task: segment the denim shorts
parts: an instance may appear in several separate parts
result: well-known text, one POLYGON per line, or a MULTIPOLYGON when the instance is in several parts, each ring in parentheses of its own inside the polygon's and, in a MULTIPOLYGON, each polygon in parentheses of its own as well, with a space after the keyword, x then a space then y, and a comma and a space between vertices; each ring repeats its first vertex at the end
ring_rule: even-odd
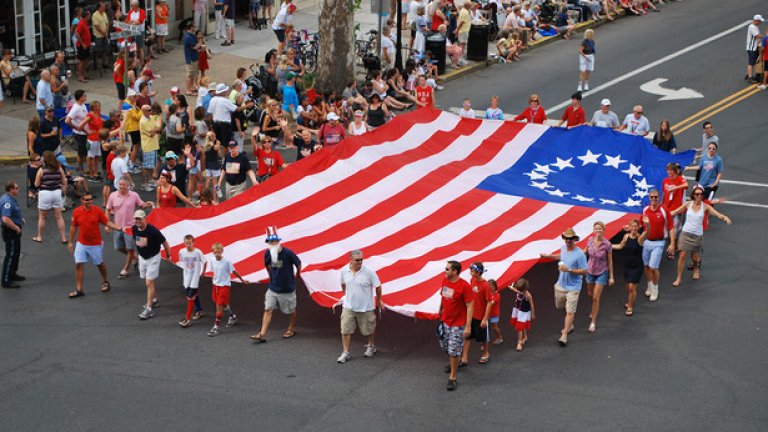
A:
POLYGON ((605 286, 608 282, 609 274, 608 270, 598 275, 594 275, 587 273, 586 277, 586 281, 589 285, 593 283, 605 286))

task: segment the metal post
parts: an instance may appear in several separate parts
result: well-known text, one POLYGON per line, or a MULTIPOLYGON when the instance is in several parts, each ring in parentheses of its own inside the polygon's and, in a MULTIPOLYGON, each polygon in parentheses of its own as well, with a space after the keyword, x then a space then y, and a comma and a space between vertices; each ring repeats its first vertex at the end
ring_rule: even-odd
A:
POLYGON ((403 70, 402 47, 402 5, 400 0, 395 1, 397 5, 396 18, 397 33, 396 42, 396 48, 395 65, 398 69, 403 70))
POLYGON ((382 24, 383 14, 384 0, 378 0, 378 8, 379 6, 378 15, 378 29, 377 42, 378 58, 381 59, 382 55, 381 39, 382 35, 382 24))

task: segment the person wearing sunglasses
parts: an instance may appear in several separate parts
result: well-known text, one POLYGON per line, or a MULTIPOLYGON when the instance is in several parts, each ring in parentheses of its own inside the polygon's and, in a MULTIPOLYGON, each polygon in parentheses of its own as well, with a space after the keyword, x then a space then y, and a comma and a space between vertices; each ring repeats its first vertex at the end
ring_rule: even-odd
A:
POLYGON ((449 355, 449 365, 444 369, 449 375, 447 391, 454 391, 457 387, 457 376, 458 368, 466 366, 466 363, 460 364, 460 360, 464 349, 464 340, 471 336, 471 324, 473 313, 473 292, 469 283, 460 277, 461 269, 461 263, 452 260, 447 262, 445 269, 445 276, 442 281, 440 291, 441 296, 440 313, 440 322, 437 329, 437 333, 442 349, 449 355))
POLYGON ((547 120, 545 109, 541 105, 540 97, 536 94, 532 94, 529 98, 529 106, 524 109, 521 113, 514 118, 515 121, 526 121, 527 123, 544 124, 547 120))
POLYGON ((712 142, 708 144, 707 153, 702 156, 699 162, 698 170, 701 173, 698 180, 699 184, 704 189, 704 199, 708 200, 712 200, 718 188, 722 177, 723 168, 723 162, 721 157, 717 155, 718 145, 717 143, 712 142))
POLYGON ((640 105, 633 106, 633 112, 627 115, 618 130, 619 132, 626 131, 627 134, 642 136, 647 136, 650 130, 650 125, 648 120, 644 115, 644 108, 640 105))
POLYGON ((683 225, 678 247, 680 253, 677 266, 677 276, 672 285, 677 288, 682 282, 682 274, 687 254, 690 254, 693 262, 693 280, 700 280, 700 273, 701 255, 703 248, 704 221, 710 214, 730 225, 732 222, 730 218, 714 209, 713 206, 704 201, 705 197, 705 189, 700 186, 694 186, 690 198, 692 199, 670 213, 674 216, 685 212, 685 222, 683 225))
POLYGON ((660 279, 660 273, 659 269, 667 238, 669 238, 670 243, 667 249, 667 254, 673 254, 676 235, 673 218, 669 212, 661 203, 659 190, 654 188, 649 191, 650 204, 643 209, 642 219, 648 233, 647 239, 643 244, 643 260, 647 281, 647 287, 645 294, 652 302, 657 300, 659 293, 658 283, 660 279))
POLYGON ((580 238, 572 228, 568 228, 561 236, 565 243, 557 254, 540 254, 541 258, 547 259, 558 260, 559 277, 554 287, 555 308, 565 311, 564 323, 558 343, 564 348, 568 341, 568 334, 574 330, 573 324, 583 279, 587 272, 587 259, 583 250, 576 245, 580 238))

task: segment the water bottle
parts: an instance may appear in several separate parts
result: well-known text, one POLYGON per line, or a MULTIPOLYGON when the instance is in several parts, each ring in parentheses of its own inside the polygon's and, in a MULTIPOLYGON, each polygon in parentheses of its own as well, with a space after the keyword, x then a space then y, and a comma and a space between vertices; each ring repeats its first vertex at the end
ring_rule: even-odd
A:
POLYGON ((223 195, 221 189, 219 185, 215 185, 215 187, 216 193, 218 198, 222 198, 223 195))

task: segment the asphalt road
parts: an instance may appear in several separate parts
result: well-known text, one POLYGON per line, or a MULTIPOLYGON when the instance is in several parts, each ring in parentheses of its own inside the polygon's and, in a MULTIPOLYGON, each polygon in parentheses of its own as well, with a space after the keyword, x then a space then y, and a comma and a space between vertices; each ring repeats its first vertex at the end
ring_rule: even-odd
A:
MULTIPOLYGON (((214 339, 204 336, 212 323, 209 281, 201 289, 208 317, 185 330, 178 327, 184 304, 179 270, 164 264, 158 284, 160 306, 154 319, 142 323, 137 317, 145 292, 137 277, 117 281, 120 257, 109 249, 105 254, 114 290, 99 294, 96 268, 86 268, 86 297, 71 301, 65 295, 74 285, 72 261, 64 246, 54 242, 55 230, 49 220, 44 245, 30 241, 36 215, 29 209, 20 272, 29 277, 21 290, 0 290, 0 413, 4 430, 42 431, 129 430, 509 430, 706 430, 761 431, 768 430, 766 365, 768 317, 764 305, 766 208, 722 205, 735 222, 729 228, 715 221, 707 236, 702 280, 672 289, 672 263, 664 261, 660 300, 653 304, 640 297, 633 318, 623 317, 624 288, 620 285, 606 289, 597 333, 586 333, 588 306, 583 293, 574 332, 566 349, 555 344, 562 318, 552 307, 553 264, 538 265, 529 273, 538 315, 524 352, 514 352, 514 334, 504 325, 506 344, 492 350, 491 363, 478 367, 479 352, 472 352, 471 365, 460 373, 458 392, 445 392, 444 358, 434 338, 434 322, 416 321, 390 313, 379 322, 378 353, 373 359, 362 359, 363 338, 353 338, 353 360, 341 366, 334 362, 340 351, 338 315, 316 306, 300 288, 298 336, 288 341, 279 338, 287 320, 276 317, 266 344, 254 346, 246 336, 258 330, 264 287, 234 286, 232 304, 241 321, 214 339)), ((634 103, 643 103, 653 125, 665 116, 674 123, 744 87, 744 34, 741 30, 584 100, 589 113, 603 96, 614 100, 614 109, 622 118, 634 103), (691 87, 705 95, 703 99, 660 103, 637 87, 657 77, 670 78, 666 85, 691 87)), ((699 0, 673 4, 660 13, 597 28, 598 61, 593 87, 735 25, 757 13, 762 2, 699 0)), ((568 98, 576 83, 576 41, 557 43, 537 51, 518 64, 493 67, 450 85, 437 96, 443 106, 459 106, 464 93, 471 95, 477 107, 492 94, 500 94, 505 112, 521 110, 528 93, 538 91, 548 107, 568 98)), ((761 92, 712 117, 721 140, 727 179, 765 183, 759 169, 768 162, 763 145, 767 123, 763 112, 766 94, 761 92)), ((768 206, 767 188, 732 184, 721 187, 720 196, 768 206)), ((682 148, 698 146, 700 129, 698 125, 678 136, 682 148)), ((0 181, 24 178, 20 168, 0 168, 0 181)), ((511 297, 504 295, 501 316, 509 314, 511 297)))

